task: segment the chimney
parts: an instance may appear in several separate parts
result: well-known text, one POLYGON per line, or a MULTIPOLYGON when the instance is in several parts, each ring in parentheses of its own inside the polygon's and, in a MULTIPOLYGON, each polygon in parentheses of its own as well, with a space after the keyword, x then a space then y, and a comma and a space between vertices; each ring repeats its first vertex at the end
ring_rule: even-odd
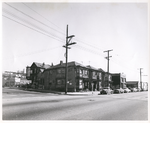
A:
POLYGON ((53 66, 53 63, 51 63, 51 66, 53 66))
POLYGON ((42 65, 45 66, 45 65, 44 61, 42 65))
POLYGON ((63 61, 60 61, 60 65, 64 64, 63 63, 63 61))

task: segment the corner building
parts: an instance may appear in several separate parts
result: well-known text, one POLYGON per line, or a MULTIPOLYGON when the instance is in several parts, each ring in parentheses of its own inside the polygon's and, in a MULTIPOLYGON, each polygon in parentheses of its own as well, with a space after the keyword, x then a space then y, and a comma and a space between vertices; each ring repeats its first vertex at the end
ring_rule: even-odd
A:
MULTIPOLYGON (((89 66, 85 66, 81 64, 74 61, 72 62, 68 62, 68 83, 67 81, 68 87, 68 91, 73 91, 71 92, 80 91, 89 91, 94 90, 92 91, 100 90, 104 85, 104 80, 105 72, 101 69, 97 69, 93 67, 89 66)), ((61 60, 60 63, 61 64, 56 65, 44 70, 43 75, 44 73, 44 89, 49 90, 65 91, 65 62, 64 64, 61 60)))

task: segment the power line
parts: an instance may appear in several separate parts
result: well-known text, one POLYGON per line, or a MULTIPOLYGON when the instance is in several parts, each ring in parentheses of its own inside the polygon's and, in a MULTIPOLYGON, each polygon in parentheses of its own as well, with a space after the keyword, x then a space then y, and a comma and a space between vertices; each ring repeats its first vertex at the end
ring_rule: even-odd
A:
MULTIPOLYGON (((42 15, 38 13, 38 12, 34 10, 30 7, 24 3, 23 4, 30 9, 43 18, 58 28, 62 30, 60 31, 64 31, 62 29, 52 22, 46 18, 42 15)), ((63 33, 62 33, 62 34, 66 35, 63 33)))
POLYGON ((94 54, 97 54, 103 57, 103 55, 98 52, 84 47, 79 45, 74 46, 82 50, 90 52, 94 54))
MULTIPOLYGON (((58 47, 55 47, 43 50, 35 51, 30 53, 24 54, 17 56, 18 57, 24 57, 35 54, 36 53, 41 53, 47 51, 53 50, 59 48, 61 48, 61 46, 56 46, 58 47)), ((12 57, 10 58, 4 58, 7 59, 14 59, 12 57)))
MULTIPOLYGON (((58 41, 59 41, 61 40, 56 39, 53 37, 43 33, 33 28, 19 22, 4 15, 1 15, 4 17, 13 21, 26 27, 37 32, 49 37, 54 39, 58 41)), ((61 41, 61 42, 62 42, 63 41, 61 41)))
MULTIPOLYGON (((97 55, 97 54, 102 56, 103 57, 101 54, 97 52, 83 47, 78 45, 74 46, 78 48, 79 48, 79 49, 93 53, 93 54, 97 55)), ((127 67, 120 62, 118 64, 118 62, 113 59, 115 58, 110 59, 115 63, 120 66, 122 66, 132 71, 136 72, 138 72, 132 69, 127 67)))
POLYGON ((53 35, 52 34, 45 30, 27 21, 21 18, 20 18, 17 16, 4 9, 3 10, 4 12, 18 19, 18 20, 22 20, 21 21, 30 25, 46 33, 47 33, 51 34, 54 38, 57 38, 61 40, 62 42, 63 40, 62 39, 53 35))
POLYGON ((85 42, 80 40, 76 38, 74 39, 84 44, 94 48, 99 50, 103 51, 103 50, 97 47, 85 42))
POLYGON ((7 5, 12 8, 25 15, 26 16, 27 16, 32 19, 36 21, 49 28, 58 32, 62 34, 62 33, 55 29, 47 25, 36 19, 23 12, 12 6, 7 3, 4 3, 7 5))

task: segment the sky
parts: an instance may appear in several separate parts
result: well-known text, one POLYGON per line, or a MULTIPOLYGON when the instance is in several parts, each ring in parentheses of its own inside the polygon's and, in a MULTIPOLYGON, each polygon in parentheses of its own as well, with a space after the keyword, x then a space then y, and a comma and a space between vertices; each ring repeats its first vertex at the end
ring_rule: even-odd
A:
POLYGON ((2 3, 2 71, 16 71, 26 69, 26 66, 31 66, 33 62, 49 64, 53 63, 54 65, 59 64, 61 59, 65 63, 65 48, 64 48, 66 37, 66 28, 68 24, 68 35, 76 35, 72 38, 72 42, 76 42, 76 44, 69 46, 72 48, 68 50, 68 61, 75 61, 84 65, 90 65, 96 68, 101 68, 107 72, 107 61, 105 58, 107 55, 106 50, 114 50, 110 52, 109 70, 110 73, 125 73, 127 81, 140 81, 140 68, 142 68, 142 81, 147 82, 149 73, 149 66, 148 31, 148 3, 36 3, 25 3, 21 2, 19 3, 2 3))

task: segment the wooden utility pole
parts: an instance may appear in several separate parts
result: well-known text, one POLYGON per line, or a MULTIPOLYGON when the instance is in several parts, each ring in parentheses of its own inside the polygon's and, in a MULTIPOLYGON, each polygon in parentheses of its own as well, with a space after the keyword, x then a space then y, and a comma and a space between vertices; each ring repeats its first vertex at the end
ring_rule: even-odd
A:
POLYGON ((142 91, 142 74, 141 70, 144 68, 140 68, 140 86, 140 87, 142 91))
POLYGON ((113 56, 109 56, 109 52, 114 50, 107 50, 103 52, 107 52, 108 56, 106 57, 104 57, 108 60, 107 67, 108 79, 108 83, 107 83, 109 87, 109 58, 113 56))
POLYGON ((73 35, 69 36, 68 35, 68 26, 67 24, 66 35, 66 45, 62 47, 65 47, 66 49, 66 60, 65 73, 65 94, 67 94, 68 85, 67 87, 68 79, 68 49, 72 49, 71 48, 67 46, 71 45, 76 44, 76 42, 70 43, 71 39, 76 36, 73 35))

